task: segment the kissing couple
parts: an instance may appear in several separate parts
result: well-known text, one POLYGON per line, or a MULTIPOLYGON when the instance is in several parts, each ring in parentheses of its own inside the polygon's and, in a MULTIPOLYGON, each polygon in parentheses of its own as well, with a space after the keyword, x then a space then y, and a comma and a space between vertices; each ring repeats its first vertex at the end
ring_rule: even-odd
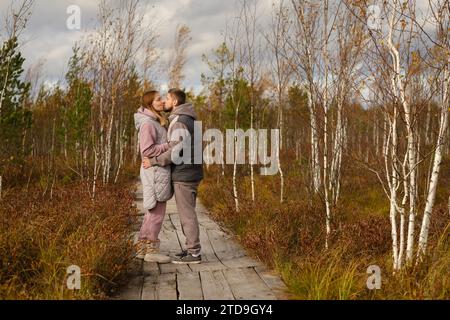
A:
POLYGON ((141 106, 134 116, 135 124, 138 133, 139 145, 142 162, 140 177, 143 188, 143 208, 146 213, 140 230, 138 242, 136 246, 136 257, 147 262, 186 264, 198 264, 202 262, 199 225, 196 210, 196 201, 199 185, 203 178, 203 164, 195 164, 194 157, 195 142, 194 135, 194 125, 197 118, 193 105, 186 101, 186 93, 179 89, 170 89, 164 100, 159 91, 147 91, 142 95, 141 106), (160 241, 159 237, 166 213, 167 203, 174 195, 183 233, 186 239, 185 248, 173 258, 160 252, 160 241), (191 161, 187 163, 173 160, 173 155, 181 156, 184 148, 191 148, 191 161), (165 114, 170 112, 170 118, 166 118, 165 114))

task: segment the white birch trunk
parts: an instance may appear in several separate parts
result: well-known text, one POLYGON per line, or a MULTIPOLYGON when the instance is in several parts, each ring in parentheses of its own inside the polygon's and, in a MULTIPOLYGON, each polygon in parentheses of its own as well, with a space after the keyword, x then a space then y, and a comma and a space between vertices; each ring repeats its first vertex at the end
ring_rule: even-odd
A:
MULTIPOLYGON (((251 186, 252 202, 255 202, 255 189, 254 170, 254 166, 253 159, 255 159, 254 148, 253 144, 254 140, 254 110, 253 103, 252 101, 251 110, 251 125, 250 146, 250 154, 251 152, 250 159, 251 180, 251 186)), ((253 85, 251 89, 252 91, 253 89, 253 85)), ((252 95, 253 96, 253 92, 252 95)), ((253 101, 253 97, 252 98, 253 101)))
MULTIPOLYGON (((279 171, 280 179, 280 203, 284 203, 284 175, 281 164, 280 153, 283 148, 283 108, 282 93, 282 89, 280 84, 278 84, 278 122, 278 126, 280 133, 280 143, 277 154, 277 163, 279 171)), ((279 74, 278 79, 280 79, 280 75, 279 74)))
POLYGON ((332 217, 331 208, 329 197, 328 174, 328 165, 329 167, 328 158, 328 66, 329 62, 328 55, 328 0, 325 0, 324 7, 324 32, 323 36, 324 44, 323 48, 324 70, 324 75, 325 81, 323 98, 324 120, 324 124, 323 167, 323 179, 324 193, 326 209, 326 239, 325 246, 327 250, 329 247, 329 237, 331 233, 331 221, 332 217))
MULTIPOLYGON (((393 256, 393 265, 394 271, 398 270, 399 262, 398 256, 399 256, 398 244, 397 223, 397 193, 399 182, 398 168, 396 164, 397 162, 397 147, 398 143, 397 126, 397 119, 398 115, 396 106, 394 106, 394 117, 391 124, 391 133, 392 139, 391 152, 391 159, 392 163, 391 167, 390 194, 390 209, 391 231, 392 240, 393 256)), ((389 149, 389 140, 387 146, 389 149)))
POLYGON ((419 239, 418 252, 419 259, 425 254, 428 240, 429 227, 433 208, 435 203, 436 193, 443 154, 443 150, 446 132, 448 127, 448 107, 449 73, 447 68, 444 73, 443 88, 443 99, 441 108, 439 133, 438 135, 437 144, 434 155, 434 160, 427 199, 425 207, 419 239))
POLYGON ((310 115, 311 135, 311 153, 312 169, 313 187, 314 193, 318 193, 320 189, 321 183, 321 173, 319 157, 319 146, 318 131, 315 112, 315 108, 313 102, 311 88, 307 90, 308 100, 308 107, 310 115))
POLYGON ((398 99, 404 110, 405 116, 408 143, 407 144, 408 159, 409 173, 408 177, 409 183, 409 212, 408 233, 406 255, 407 262, 411 262, 413 254, 414 233, 416 212, 416 200, 417 196, 416 187, 416 151, 415 140, 412 125, 412 120, 411 107, 405 98, 405 90, 400 76, 401 72, 400 63, 400 58, 399 53, 392 41, 392 37, 394 29, 394 24, 396 4, 394 4, 392 9, 391 16, 389 19, 389 33, 387 41, 387 45, 392 59, 392 69, 393 73, 392 80, 392 89, 395 96, 398 99))
POLYGON ((234 145, 234 156, 233 177, 233 193, 235 201, 235 206, 236 212, 239 212, 239 203, 237 185, 237 156, 238 152, 237 137, 238 122, 239 108, 239 102, 236 106, 235 117, 234 130, 235 128, 234 145))

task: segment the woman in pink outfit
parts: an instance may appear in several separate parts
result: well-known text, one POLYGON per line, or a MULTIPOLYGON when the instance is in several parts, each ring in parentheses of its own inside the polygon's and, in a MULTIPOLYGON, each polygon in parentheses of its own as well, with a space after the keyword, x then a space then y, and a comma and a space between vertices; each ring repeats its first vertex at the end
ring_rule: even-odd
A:
MULTIPOLYGON (((146 212, 142 226, 139 235, 139 240, 137 246, 137 258, 143 259, 148 262, 169 263, 171 261, 170 257, 160 254, 159 250, 160 246, 159 234, 160 234, 166 211, 166 202, 172 198, 173 193, 171 183, 171 171, 170 166, 166 167, 154 167, 146 169, 141 167, 140 179, 143 185, 143 207, 146 212)), ((167 142, 167 132, 168 120, 163 116, 164 104, 158 91, 147 91, 142 98, 142 106, 134 116, 136 127, 139 133, 139 142, 141 158, 153 158, 160 155, 170 148, 167 142)))

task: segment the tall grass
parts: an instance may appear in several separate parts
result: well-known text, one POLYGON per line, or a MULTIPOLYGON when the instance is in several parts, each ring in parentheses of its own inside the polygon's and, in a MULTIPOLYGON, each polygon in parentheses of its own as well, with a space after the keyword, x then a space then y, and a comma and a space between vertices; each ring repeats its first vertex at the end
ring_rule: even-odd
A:
POLYGON ((25 188, 10 189, 0 202, 0 299, 105 299, 117 287, 129 263, 132 243, 129 238, 135 215, 130 185, 103 188, 99 188, 96 198, 92 201, 88 192, 88 186, 82 183, 71 183, 54 187, 52 199, 38 185, 25 188), (81 290, 70 291, 67 287, 67 266, 76 265, 81 268, 81 290))
POLYGON ((288 285, 291 289, 300 299, 313 300, 342 300, 355 299, 360 296, 363 282, 363 276, 361 273, 364 263, 360 260, 351 260, 347 264, 343 258, 344 252, 343 248, 335 248, 317 257, 308 257, 304 259, 297 259, 292 262, 277 263, 277 266, 283 278, 287 279, 288 285))
POLYGON ((288 174, 286 178, 286 199, 282 205, 279 201, 279 186, 276 178, 256 177, 257 194, 256 203, 252 202, 250 196, 250 183, 248 177, 239 177, 240 212, 235 212, 231 189, 226 187, 232 185, 229 177, 216 178, 220 173, 211 168, 200 190, 200 197, 215 219, 235 232, 242 244, 258 258, 279 271, 292 293, 299 299, 323 300, 328 299, 450 299, 450 265, 449 230, 448 223, 450 216, 445 203, 438 203, 434 210, 430 232, 429 254, 425 260, 394 275, 392 268, 390 228, 385 196, 378 184, 367 175, 355 173, 348 175, 345 181, 341 203, 335 210, 330 250, 324 250, 324 228, 325 222, 323 205, 319 199, 309 196, 298 177, 294 178, 288 174), (380 290, 368 290, 366 283, 368 277, 367 268, 372 265, 377 265, 381 268, 382 286, 380 290))

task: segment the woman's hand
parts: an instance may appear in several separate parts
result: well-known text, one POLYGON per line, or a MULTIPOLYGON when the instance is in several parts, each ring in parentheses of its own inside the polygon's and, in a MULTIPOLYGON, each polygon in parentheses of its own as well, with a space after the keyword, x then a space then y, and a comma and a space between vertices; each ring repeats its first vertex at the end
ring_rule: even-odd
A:
POLYGON ((142 166, 143 164, 144 169, 148 169, 152 167, 151 162, 150 164, 150 159, 148 158, 144 158, 143 161, 142 166))

